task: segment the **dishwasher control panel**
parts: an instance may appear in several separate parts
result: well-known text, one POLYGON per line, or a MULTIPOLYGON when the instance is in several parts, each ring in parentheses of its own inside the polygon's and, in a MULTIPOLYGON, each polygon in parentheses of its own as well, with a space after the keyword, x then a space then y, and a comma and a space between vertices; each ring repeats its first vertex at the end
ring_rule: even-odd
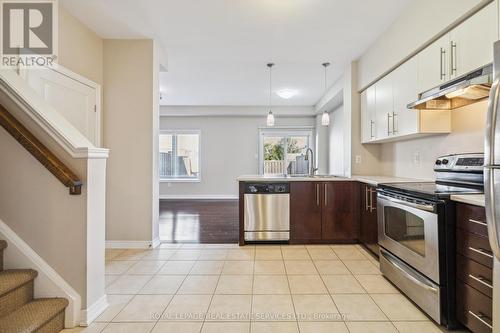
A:
POLYGON ((268 194, 285 193, 289 193, 289 183, 249 183, 245 184, 245 193, 248 194, 268 194))

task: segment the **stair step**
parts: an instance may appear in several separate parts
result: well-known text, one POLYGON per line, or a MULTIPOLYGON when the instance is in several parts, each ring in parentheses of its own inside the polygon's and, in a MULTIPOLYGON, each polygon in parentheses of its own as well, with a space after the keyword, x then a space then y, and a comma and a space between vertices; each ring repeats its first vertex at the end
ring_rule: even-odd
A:
POLYGON ((34 285, 34 280, 38 274, 37 271, 29 269, 14 269, 10 270, 0 271, 0 318, 19 308, 33 299, 34 285))
POLYGON ((3 269, 3 252, 7 247, 7 242, 4 240, 0 240, 0 271, 4 270, 3 269))
POLYGON ((0 332, 5 333, 29 333, 34 332, 53 333, 60 332, 64 327, 64 309, 68 306, 68 301, 63 298, 46 298, 44 299, 37 299, 30 302, 0 319, 0 332))

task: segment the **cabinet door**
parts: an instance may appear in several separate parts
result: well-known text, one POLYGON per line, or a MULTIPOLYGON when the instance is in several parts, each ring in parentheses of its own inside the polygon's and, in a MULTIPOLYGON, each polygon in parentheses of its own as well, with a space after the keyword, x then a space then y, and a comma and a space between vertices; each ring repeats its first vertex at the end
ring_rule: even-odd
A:
POLYGON ((497 28, 498 22, 497 15, 497 2, 495 1, 487 6, 458 26, 450 32, 450 77, 453 78, 460 76, 490 63, 493 61, 493 44, 497 39, 497 28))
POLYGON ((317 182, 290 182, 290 226, 291 240, 317 240, 321 239, 321 183, 317 182))
POLYGON ((373 140, 376 138, 375 115, 375 93, 375 85, 374 84, 361 93, 361 114, 362 136, 362 144, 373 140))
POLYGON ((350 242, 358 239, 359 200, 359 186, 357 182, 341 181, 339 182, 325 182, 322 186, 323 197, 322 203, 323 207, 322 220, 322 236, 323 240, 329 240, 350 242))
POLYGON ((418 92, 420 93, 424 92, 441 84, 447 80, 449 76, 448 68, 449 62, 449 48, 450 42, 449 35, 448 33, 422 51, 417 55, 418 67, 418 92))
POLYGON ((393 76, 393 85, 394 113, 392 118, 393 132, 394 136, 418 133, 419 129, 419 111, 407 108, 408 104, 418 99, 417 76, 417 61, 415 57, 409 60, 396 69, 391 75, 393 76))
POLYGON ((360 200, 361 204, 360 208, 361 214, 360 213, 359 238, 360 242, 378 256, 378 237, 376 203, 376 188, 361 183, 360 194, 360 200))
POLYGON ((376 108, 376 135, 377 139, 381 139, 389 137, 392 133, 392 128, 393 98, 393 90, 392 75, 390 74, 380 80, 375 84, 376 108))

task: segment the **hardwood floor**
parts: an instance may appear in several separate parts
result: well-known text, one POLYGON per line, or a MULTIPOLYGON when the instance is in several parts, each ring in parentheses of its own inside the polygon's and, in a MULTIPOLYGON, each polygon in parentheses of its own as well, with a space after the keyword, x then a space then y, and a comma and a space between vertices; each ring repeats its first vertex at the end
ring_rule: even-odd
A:
POLYGON ((184 242, 189 243, 238 243, 238 200, 160 200, 160 219, 159 223, 160 237, 162 241, 180 243, 184 242))

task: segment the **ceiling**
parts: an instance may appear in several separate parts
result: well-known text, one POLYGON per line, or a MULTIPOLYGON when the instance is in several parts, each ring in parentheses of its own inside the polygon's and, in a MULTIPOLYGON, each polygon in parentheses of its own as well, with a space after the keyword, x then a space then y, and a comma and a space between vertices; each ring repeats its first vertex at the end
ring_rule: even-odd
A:
POLYGON ((268 75, 266 63, 271 61, 277 64, 273 69, 273 91, 287 88, 296 90, 298 95, 286 100, 273 93, 273 105, 314 105, 324 93, 324 78, 322 62, 328 61, 332 63, 328 70, 328 87, 335 82, 349 62, 359 57, 396 18, 411 0, 176 0, 61 0, 64 7, 103 38, 156 38, 168 56, 168 71, 161 73, 160 83, 163 105, 266 105, 268 101, 268 75))

